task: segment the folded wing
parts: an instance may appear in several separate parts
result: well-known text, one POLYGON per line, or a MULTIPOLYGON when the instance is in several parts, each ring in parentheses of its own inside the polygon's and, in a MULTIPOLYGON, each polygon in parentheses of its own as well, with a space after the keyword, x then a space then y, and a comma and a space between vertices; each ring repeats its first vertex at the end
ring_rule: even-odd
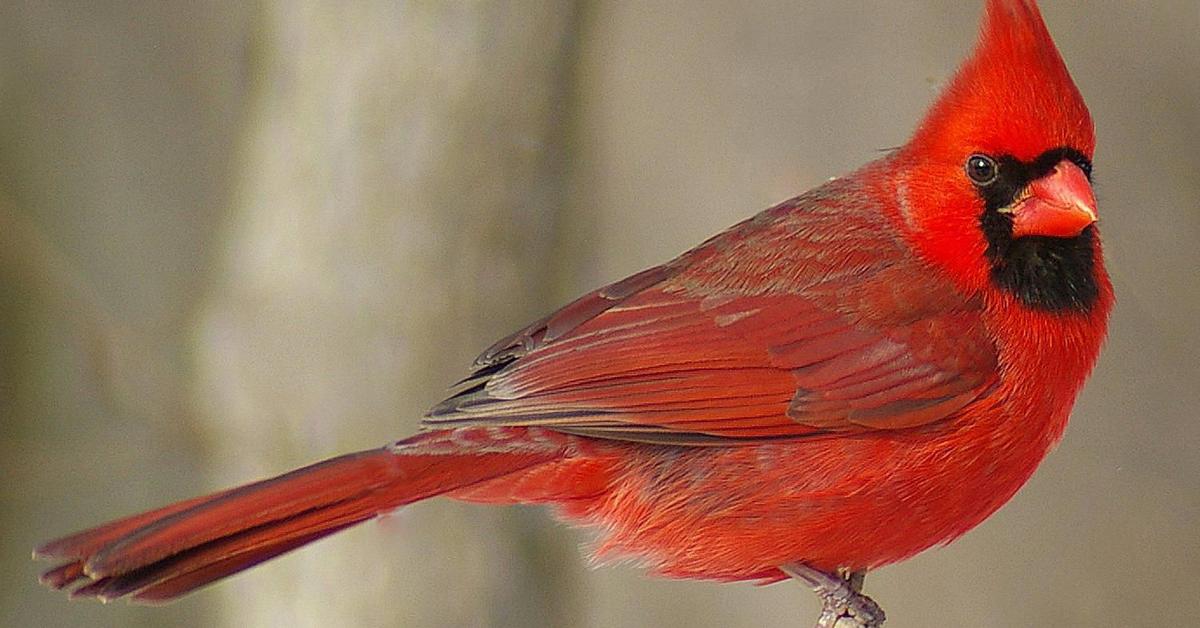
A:
POLYGON ((947 419, 996 383, 996 358, 975 304, 938 279, 889 239, 882 240, 870 217, 845 212, 802 197, 734 228, 669 264, 647 270, 589 294, 487 349, 455 394, 431 410, 424 423, 429 429, 466 425, 541 426, 588 436, 645 442, 696 445, 723 445, 858 431, 911 428, 947 419))

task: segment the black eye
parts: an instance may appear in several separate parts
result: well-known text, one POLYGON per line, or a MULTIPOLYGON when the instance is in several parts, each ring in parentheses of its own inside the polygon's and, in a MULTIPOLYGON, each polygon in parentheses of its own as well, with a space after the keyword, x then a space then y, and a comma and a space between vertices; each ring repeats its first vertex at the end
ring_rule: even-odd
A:
POLYGON ((990 185, 995 181, 998 176, 998 165, 994 159, 986 155, 980 154, 973 154, 967 160, 965 166, 966 173, 973 183, 981 187, 990 185))

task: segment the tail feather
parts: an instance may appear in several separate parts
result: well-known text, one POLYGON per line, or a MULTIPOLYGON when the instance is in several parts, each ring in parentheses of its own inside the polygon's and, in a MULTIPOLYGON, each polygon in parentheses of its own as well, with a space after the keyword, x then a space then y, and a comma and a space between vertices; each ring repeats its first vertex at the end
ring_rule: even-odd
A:
POLYGON ((227 576, 249 568, 282 554, 355 525, 357 521, 299 536, 275 544, 267 545, 255 551, 210 562, 205 567, 173 577, 163 579, 138 591, 133 599, 140 602, 155 603, 166 602, 227 576))
POLYGON ((342 524, 301 533, 295 533, 280 539, 249 541, 243 545, 244 540, 236 536, 209 543, 122 575, 102 578, 71 591, 71 598, 94 597, 106 602, 129 595, 133 601, 152 603, 166 602, 206 585, 361 522, 360 518, 342 524))
POLYGON ((459 447, 449 433, 431 433, 401 442, 397 446, 345 455, 259 482, 197 498, 123 519, 43 544, 34 551, 37 557, 67 561, 41 574, 42 583, 59 590, 83 581, 70 595, 108 600, 129 596, 134 600, 151 603, 168 601, 217 580, 408 503, 505 476, 560 457, 563 450, 552 447, 514 447, 510 441, 503 447, 459 447))
POLYGON ((54 559, 79 558, 92 554, 107 545, 146 525, 176 513, 224 496, 227 490, 179 502, 160 508, 117 520, 74 534, 43 543, 34 549, 34 558, 54 559))
POLYGON ((94 553, 85 564, 85 572, 92 576, 106 576, 124 573, 193 547, 212 541, 231 538, 249 526, 260 526, 319 509, 318 513, 334 507, 362 510, 356 506, 369 506, 364 500, 403 474, 401 458, 387 451, 375 450, 344 455, 275 477, 235 489, 219 497, 188 509, 171 514, 147 525, 94 553))

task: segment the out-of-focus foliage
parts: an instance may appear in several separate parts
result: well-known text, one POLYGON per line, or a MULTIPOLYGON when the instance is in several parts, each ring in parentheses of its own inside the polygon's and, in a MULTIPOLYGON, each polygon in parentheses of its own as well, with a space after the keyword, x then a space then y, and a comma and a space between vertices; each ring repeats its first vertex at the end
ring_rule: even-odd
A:
MULTIPOLYGON (((590 571, 576 547, 588 541, 536 509, 498 509, 433 501, 335 537, 164 609, 72 602, 35 586, 36 566, 24 560, 35 541, 108 518, 409 434, 420 415, 487 342, 586 289, 672 256, 731 223, 855 166, 904 141, 926 103, 971 44, 978 8, 970 3, 728 3, 384 2, 0 3, 0 504, 0 625, 795 626, 815 618, 816 600, 793 584, 768 587, 651 581, 629 566, 590 571)), ((872 575, 866 585, 892 616, 889 626, 1186 625, 1200 591, 1200 456, 1200 336, 1200 188, 1194 157, 1200 134, 1200 11, 1191 0, 1145 4, 1113 1, 1043 6, 1049 26, 1096 118, 1100 148, 1095 160, 1105 242, 1119 298, 1110 343, 1060 449, 1010 505, 958 543, 872 575)))

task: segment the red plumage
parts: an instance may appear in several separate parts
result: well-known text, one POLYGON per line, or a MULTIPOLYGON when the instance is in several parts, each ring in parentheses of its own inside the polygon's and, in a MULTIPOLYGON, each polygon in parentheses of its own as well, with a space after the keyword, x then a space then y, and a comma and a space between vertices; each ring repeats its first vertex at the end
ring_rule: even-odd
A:
POLYGON ((568 520, 604 530, 599 556, 634 557, 664 576, 716 580, 780 580, 787 565, 865 572, 959 537, 1000 507, 1022 486, 1063 432, 1071 407, 1100 350, 1113 297, 1103 264, 1088 180, 1094 141, 1091 119, 1032 1, 989 0, 980 42, 907 145, 875 162, 747 220, 672 261, 591 293, 487 349, 452 396, 429 412, 423 433, 380 450, 343 456, 269 480, 132 517, 42 545, 37 554, 66 562, 42 577, 56 589, 82 581, 75 594, 159 601, 171 598, 380 513, 435 495, 493 503, 548 503, 568 520))

